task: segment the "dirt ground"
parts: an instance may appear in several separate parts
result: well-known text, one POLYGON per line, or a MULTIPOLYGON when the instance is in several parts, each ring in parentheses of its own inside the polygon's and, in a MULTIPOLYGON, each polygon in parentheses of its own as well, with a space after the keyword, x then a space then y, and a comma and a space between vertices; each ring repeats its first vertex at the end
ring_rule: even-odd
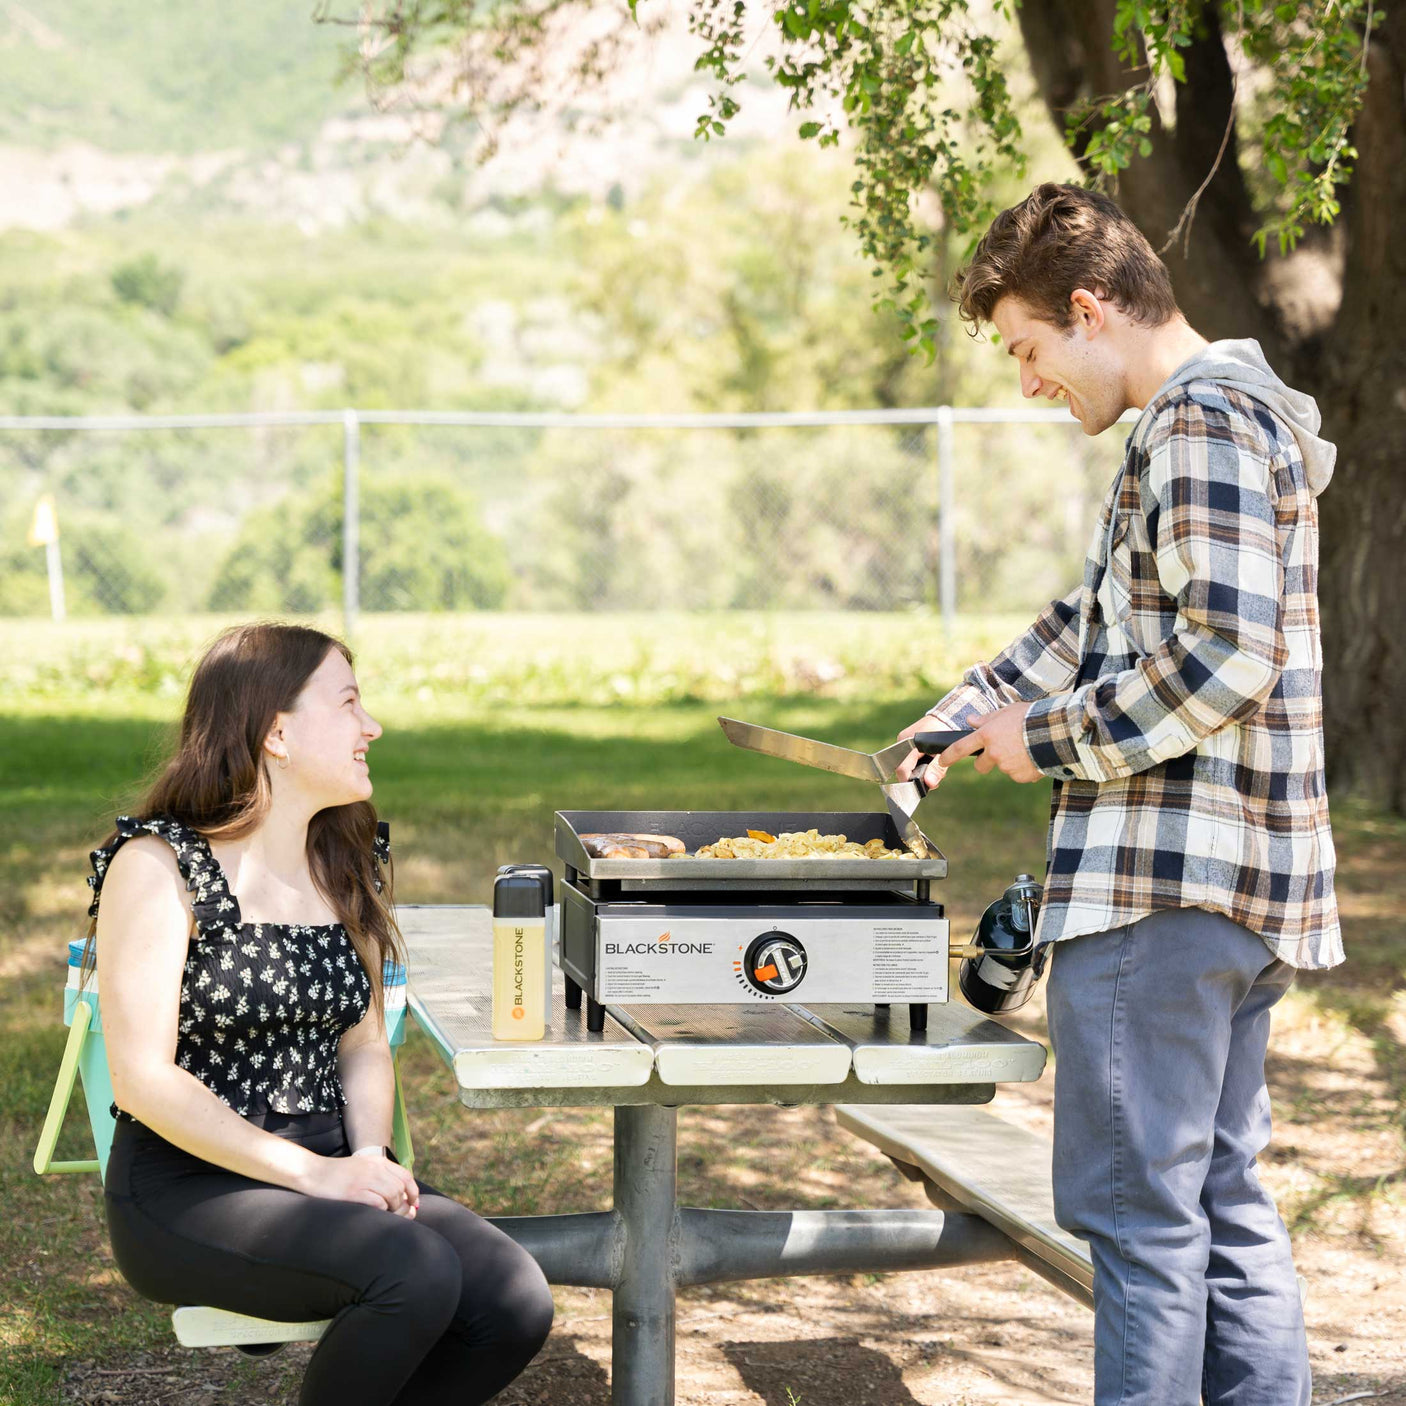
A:
MULTIPOLYGON (((678 1299, 677 1400, 714 1406, 958 1406, 1087 1402, 1092 1394, 1091 1315, 1016 1264, 931 1272, 766 1281, 685 1291, 678 1299)), ((1406 1045, 1406 1000, 1393 1001, 1386 1031, 1375 1040, 1305 996, 1291 993, 1279 1011, 1276 1046, 1269 1069, 1277 1132, 1261 1171, 1293 1232, 1299 1270, 1308 1282, 1306 1309, 1315 1375, 1315 1406, 1361 1401, 1406 1406, 1406 1210, 1401 1193, 1401 1128, 1394 1053, 1406 1045)), ((901 1179, 887 1161, 837 1127, 828 1108, 683 1110, 680 1115, 680 1199, 687 1204, 753 1206, 926 1206, 921 1189, 901 1179)), ((609 1114, 596 1110, 471 1113, 454 1105, 448 1084, 423 1042, 406 1050, 426 1078, 428 1107, 412 1112, 422 1177, 457 1195, 471 1177, 487 1211, 594 1209, 607 1204, 611 1147, 609 1114)), ((191 1352, 172 1347, 121 1361, 70 1364, 62 1391, 67 1402, 116 1406, 256 1406, 293 1401, 311 1347, 293 1346, 262 1362, 245 1360, 230 1350, 191 1352)), ((498 1400, 505 1406, 606 1406, 609 1400, 610 1295, 603 1291, 558 1289, 556 1327, 540 1358, 498 1400)), ((1053 1081, 1038 1084, 1001 1090, 994 1108, 1006 1118, 1048 1135, 1053 1081)), ((1039 1010, 1020 1022, 1027 1034, 1042 1031, 1039 1010)))

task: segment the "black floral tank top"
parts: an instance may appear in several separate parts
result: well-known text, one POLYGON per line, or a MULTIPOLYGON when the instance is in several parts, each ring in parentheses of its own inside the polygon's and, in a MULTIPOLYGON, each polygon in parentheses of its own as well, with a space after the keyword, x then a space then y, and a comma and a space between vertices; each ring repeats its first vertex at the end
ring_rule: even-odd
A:
MULTIPOLYGON (((192 891, 195 923, 182 975, 176 1061, 241 1116, 340 1111, 345 1101, 336 1063, 339 1040, 371 1007, 370 979, 342 924, 305 925, 243 923, 238 901, 203 835, 172 817, 117 817, 117 839, 91 853, 93 900, 88 913, 96 917, 104 875, 115 853, 129 838, 150 833, 171 844, 188 891, 192 891)), ((389 826, 381 821, 375 844, 378 891, 379 865, 389 858, 389 826)))

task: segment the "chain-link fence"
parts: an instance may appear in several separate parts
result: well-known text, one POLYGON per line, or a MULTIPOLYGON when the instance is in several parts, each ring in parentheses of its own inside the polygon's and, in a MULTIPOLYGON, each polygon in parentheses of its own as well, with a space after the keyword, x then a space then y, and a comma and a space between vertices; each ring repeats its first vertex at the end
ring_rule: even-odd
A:
POLYGON ((714 416, 589 416, 362 411, 156 417, 0 418, 0 612, 11 614, 307 613, 342 608, 350 628, 359 612, 801 609, 986 611, 1034 608, 1075 580, 1097 503, 1116 467, 1120 436, 1088 440, 1064 411, 937 408, 919 410, 714 416))

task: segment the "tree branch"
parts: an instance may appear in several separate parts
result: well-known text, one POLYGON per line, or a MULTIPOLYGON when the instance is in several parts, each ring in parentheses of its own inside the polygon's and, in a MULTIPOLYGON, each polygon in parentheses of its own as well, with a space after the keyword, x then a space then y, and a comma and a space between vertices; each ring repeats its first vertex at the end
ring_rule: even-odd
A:
POLYGON ((1199 220, 1194 236, 1188 228, 1183 249, 1170 249, 1165 257, 1185 307, 1197 309, 1191 319, 1206 336, 1242 336, 1251 325, 1271 360, 1285 346, 1285 330, 1271 300, 1265 296, 1266 264, 1256 253, 1250 240, 1258 224, 1240 163, 1235 120, 1236 79, 1227 56, 1219 6, 1209 2, 1202 13, 1205 30, 1185 52, 1186 80, 1175 89, 1175 132, 1170 143, 1177 170, 1168 187, 1179 206, 1177 224, 1192 203, 1199 220), (1232 283, 1238 296, 1226 298, 1232 283))
POLYGON ((1234 100, 1231 113, 1227 118, 1221 142, 1209 172, 1185 205, 1177 223, 1169 233, 1166 243, 1157 251, 1161 256, 1174 247, 1179 237, 1183 237, 1182 256, 1189 257, 1191 232, 1200 200, 1219 170, 1234 132, 1234 100))
MULTIPOLYGON (((1186 52, 1186 80, 1175 89, 1175 148, 1186 179, 1198 182, 1174 228, 1186 230, 1185 258, 1189 251, 1192 222, 1203 195, 1210 193, 1207 215, 1213 210, 1223 237, 1248 241, 1255 227, 1253 211, 1239 163, 1235 121, 1238 84, 1227 57, 1219 17, 1214 5, 1208 5, 1202 15, 1207 30, 1186 52), (1204 164, 1207 150, 1217 151, 1208 170, 1204 164)), ((1236 32, 1243 28, 1243 5, 1237 2, 1236 32)))
MULTIPOLYGON (((1189 252, 1171 249, 1165 259, 1187 320, 1208 337, 1257 335, 1271 357, 1283 338, 1277 320, 1257 296, 1265 272, 1248 241, 1255 225, 1232 131, 1225 156, 1200 201, 1200 220, 1189 252)), ((1232 74, 1224 50, 1218 19, 1207 6, 1207 33, 1186 51, 1187 82, 1177 88, 1176 131, 1168 132, 1154 116, 1152 156, 1136 160, 1119 177, 1117 193, 1121 205, 1156 248, 1162 244, 1215 161, 1231 111, 1232 74)), ((1026 0, 1017 12, 1033 71, 1050 113, 1063 132, 1064 114, 1083 95, 1125 89, 1134 76, 1121 68, 1111 46, 1116 0, 1026 0)))

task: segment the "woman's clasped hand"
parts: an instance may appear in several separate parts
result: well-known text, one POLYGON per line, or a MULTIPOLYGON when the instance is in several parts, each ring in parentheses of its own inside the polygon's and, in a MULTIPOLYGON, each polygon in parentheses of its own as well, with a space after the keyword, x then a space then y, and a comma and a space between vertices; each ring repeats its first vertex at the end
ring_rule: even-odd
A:
POLYGON ((388 1210, 398 1215, 414 1218, 419 1204, 419 1189, 411 1172, 386 1157, 346 1156, 342 1157, 319 1157, 314 1171, 305 1184, 298 1188, 307 1194, 327 1199, 350 1201, 388 1210))

